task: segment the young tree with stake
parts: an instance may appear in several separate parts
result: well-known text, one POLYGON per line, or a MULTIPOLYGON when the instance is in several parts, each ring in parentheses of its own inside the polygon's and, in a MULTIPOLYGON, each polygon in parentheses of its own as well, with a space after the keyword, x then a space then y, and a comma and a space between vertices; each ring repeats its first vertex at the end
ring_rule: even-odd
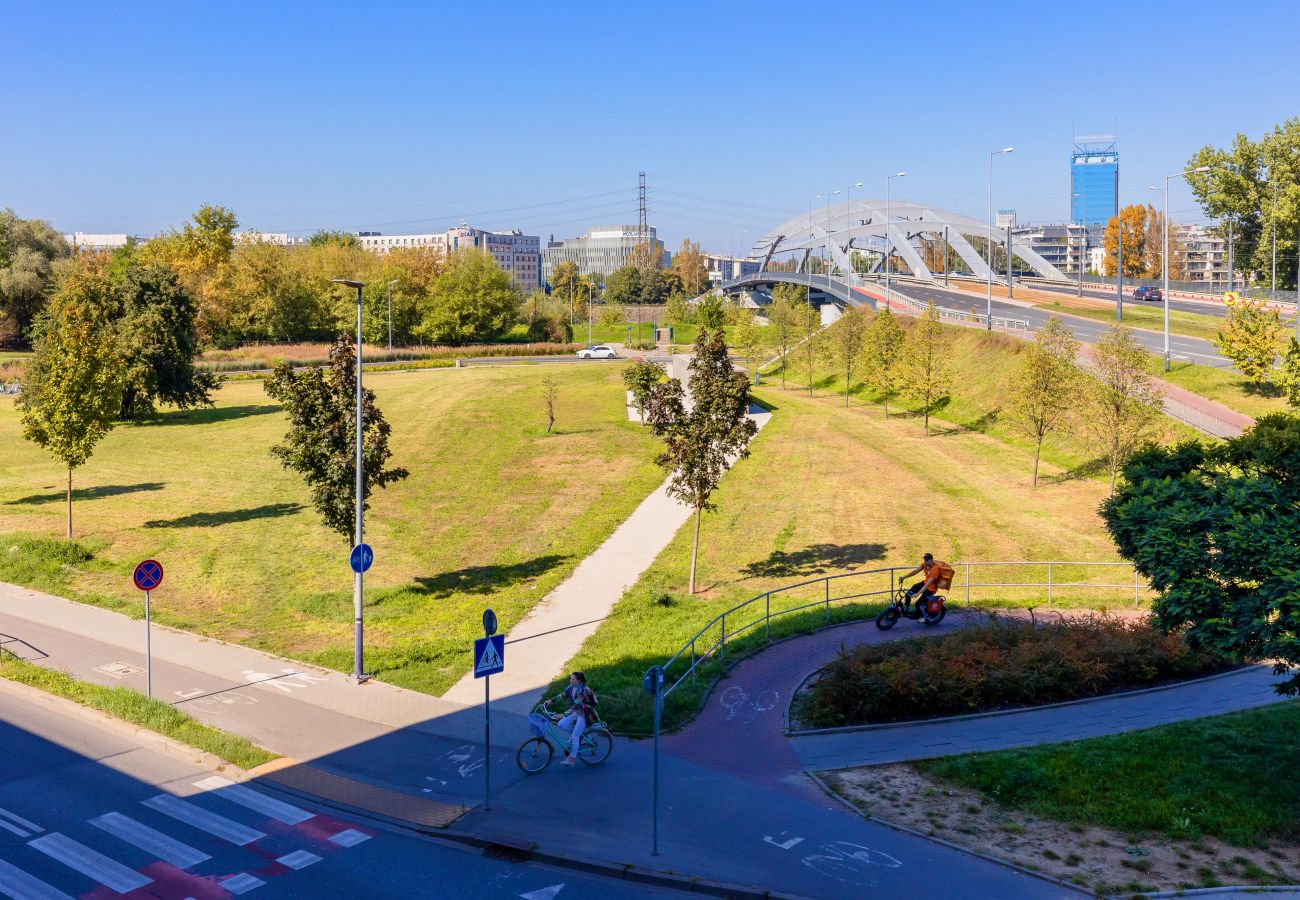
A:
POLYGON ((672 379, 653 388, 649 409, 649 420, 655 435, 667 444, 655 461, 670 473, 668 494, 694 508, 695 518, 690 572, 689 593, 695 593, 701 517, 703 512, 715 508, 711 496, 734 457, 743 458, 748 455, 747 444, 757 430, 755 422, 748 417, 749 399, 748 377, 734 369, 728 358, 727 348, 722 331, 700 329, 690 367, 689 389, 691 398, 690 411, 686 410, 685 393, 680 380, 672 379))
POLYGON ((929 417, 936 403, 947 394, 950 387, 950 371, 946 355, 951 341, 939 321, 936 307, 932 302, 904 340, 901 364, 904 392, 911 398, 920 401, 924 420, 925 435, 929 436, 929 417))
POLYGON ((1061 323, 1058 317, 1052 316, 1035 335, 1035 340, 1022 352, 1020 369, 1015 381, 1010 406, 1010 420, 1015 427, 1034 441, 1035 449, 1032 486, 1037 487, 1042 444, 1046 436, 1057 428, 1071 409, 1079 378, 1075 362, 1080 343, 1061 323))
POLYGON ((843 374, 845 382, 844 393, 844 404, 848 407, 854 371, 862 361, 866 339, 867 325, 861 310, 851 306, 827 332, 828 346, 838 368, 843 374))
POLYGON ((883 400, 884 417, 889 418, 888 405, 890 398, 898 392, 900 384, 900 360, 905 334, 895 315, 887 306, 877 312, 864 334, 864 362, 867 381, 883 400))
POLYGON ((1108 461, 1111 494, 1114 494, 1117 477, 1127 460, 1146 437, 1163 404, 1163 396, 1147 371, 1147 353, 1134 339, 1130 330, 1122 326, 1110 326, 1102 339, 1094 347, 1088 413, 1085 420, 1089 429, 1100 443, 1108 461))

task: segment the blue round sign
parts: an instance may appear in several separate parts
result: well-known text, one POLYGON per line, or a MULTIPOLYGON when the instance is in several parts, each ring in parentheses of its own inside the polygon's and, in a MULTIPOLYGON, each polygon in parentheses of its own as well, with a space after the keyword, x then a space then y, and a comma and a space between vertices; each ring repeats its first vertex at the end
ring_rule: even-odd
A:
POLYGON ((138 564, 133 573, 133 580, 136 587, 144 591, 150 591, 156 588, 163 580, 163 568, 157 561, 150 559, 138 564))
POLYGON ((363 573, 371 567, 374 559, 374 554, 372 549, 369 544, 362 543, 353 547, 350 556, 350 565, 353 571, 357 573, 363 573))

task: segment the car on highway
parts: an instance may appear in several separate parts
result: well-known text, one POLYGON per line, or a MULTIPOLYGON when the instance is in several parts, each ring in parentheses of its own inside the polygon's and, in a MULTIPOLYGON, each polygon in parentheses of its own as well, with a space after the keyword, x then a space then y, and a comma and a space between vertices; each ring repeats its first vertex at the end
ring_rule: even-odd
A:
POLYGON ((1140 286, 1134 290, 1133 297, 1134 300, 1155 301, 1159 302, 1163 300, 1163 295, 1160 289, 1148 286, 1140 286))
POLYGON ((582 359, 616 359, 617 355, 613 348, 607 345, 597 345, 595 346, 581 349, 576 352, 577 356, 582 359))

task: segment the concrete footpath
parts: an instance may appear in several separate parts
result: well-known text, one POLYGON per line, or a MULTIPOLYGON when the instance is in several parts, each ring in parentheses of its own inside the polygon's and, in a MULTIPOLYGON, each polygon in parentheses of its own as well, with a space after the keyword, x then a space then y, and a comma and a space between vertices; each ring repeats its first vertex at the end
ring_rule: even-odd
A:
MULTIPOLYGON (((660 758, 659 855, 652 855, 652 749, 649 742, 618 739, 611 758, 600 767, 551 768, 537 777, 525 776, 514 763, 514 750, 527 734, 525 719, 494 710, 491 754, 491 810, 482 807, 489 756, 482 737, 483 710, 374 682, 357 686, 338 673, 167 628, 154 627, 153 693, 209 724, 243 735, 288 758, 252 773, 268 785, 428 831, 449 826, 473 839, 533 847, 540 854, 577 861, 594 860, 619 872, 625 865, 680 876, 811 897, 841 897, 871 891, 887 896, 931 895, 974 898, 1078 896, 1076 891, 863 819, 821 794, 802 776, 775 786, 701 764, 690 755, 664 751, 660 758)), ((100 684, 144 689, 143 622, 19 587, 0 584, 0 640, 7 652, 100 684)), ((759 748, 737 751, 755 763, 759 748)))

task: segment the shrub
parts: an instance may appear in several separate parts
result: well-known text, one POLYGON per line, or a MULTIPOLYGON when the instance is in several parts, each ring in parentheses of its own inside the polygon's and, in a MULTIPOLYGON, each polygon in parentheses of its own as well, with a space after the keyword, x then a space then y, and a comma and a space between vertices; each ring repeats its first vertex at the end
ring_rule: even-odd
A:
POLYGON ((917 638, 843 649, 800 701, 800 720, 815 728, 906 720, 1060 702, 1200 676, 1229 667, 1226 658, 1189 649, 1181 634, 1166 634, 1145 621, 1127 621, 1103 614, 1051 623, 995 618, 984 624, 966 627, 939 639, 917 638))

